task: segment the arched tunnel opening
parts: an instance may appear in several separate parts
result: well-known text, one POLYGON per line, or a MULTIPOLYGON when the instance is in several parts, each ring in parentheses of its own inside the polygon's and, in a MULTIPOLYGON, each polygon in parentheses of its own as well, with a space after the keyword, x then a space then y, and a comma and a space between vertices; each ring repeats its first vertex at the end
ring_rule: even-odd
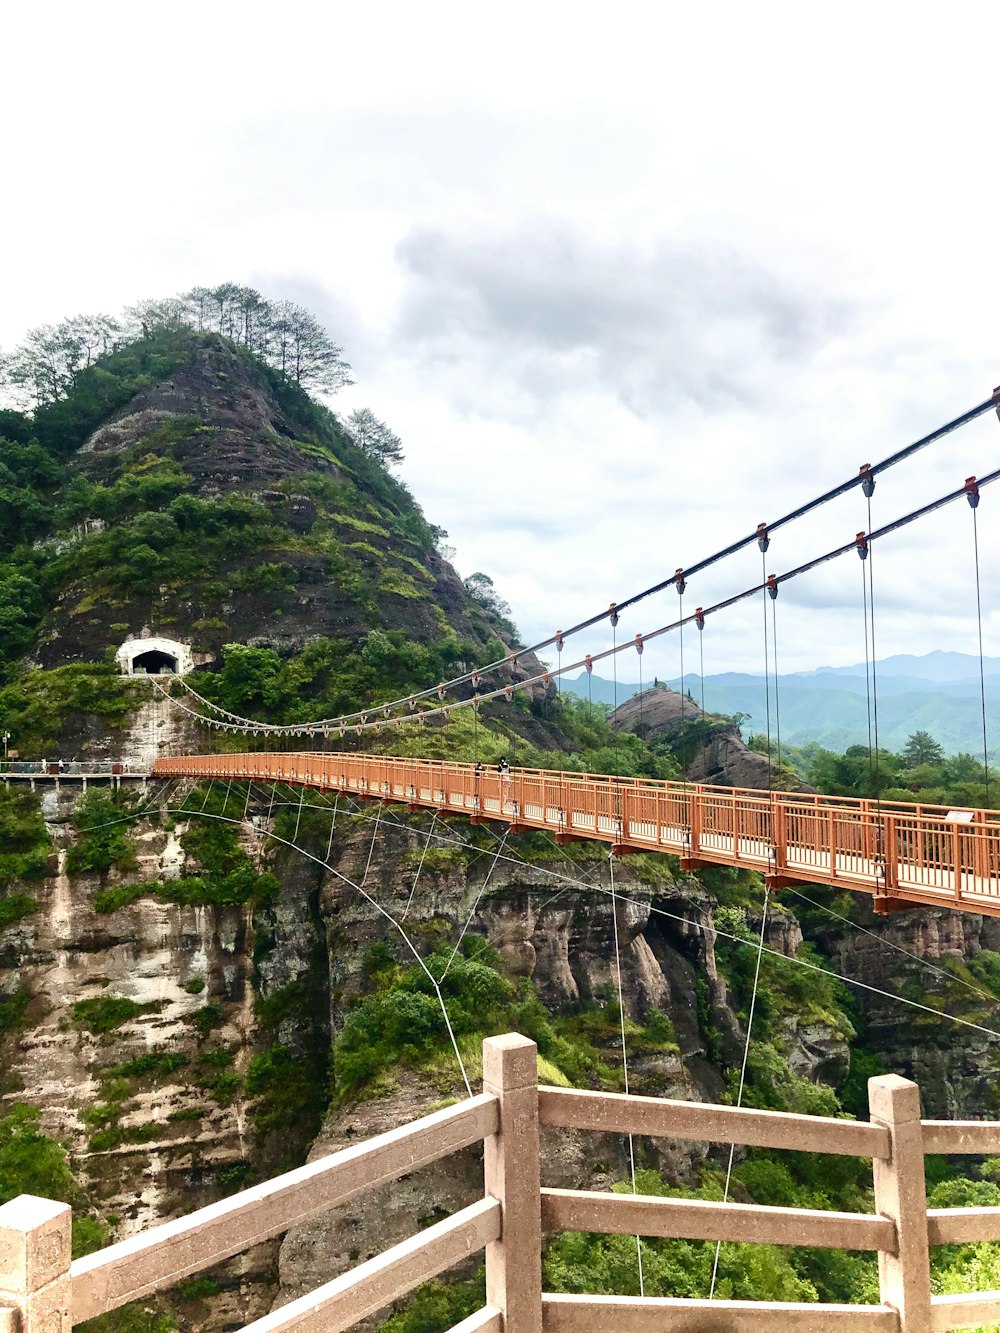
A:
POLYGON ((133 672, 143 672, 147 674, 177 673, 178 667, 177 658, 165 652, 158 650, 149 650, 138 655, 133 659, 132 668, 133 672))

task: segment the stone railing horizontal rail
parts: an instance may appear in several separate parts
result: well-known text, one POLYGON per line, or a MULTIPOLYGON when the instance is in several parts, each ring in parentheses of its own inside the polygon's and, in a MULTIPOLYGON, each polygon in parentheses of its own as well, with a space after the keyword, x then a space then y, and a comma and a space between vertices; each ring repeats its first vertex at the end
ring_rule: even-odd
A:
POLYGON ((616 852, 664 852, 679 856, 684 869, 706 864, 736 865, 760 871, 776 889, 791 883, 819 883, 871 893, 880 912, 913 903, 942 905, 1000 916, 1000 812, 874 801, 807 793, 772 792, 689 783, 518 768, 509 770, 443 761, 332 752, 279 752, 165 757, 154 762, 154 776, 286 783, 467 815, 474 823, 487 819, 506 821, 513 830, 547 829, 561 841, 588 839, 609 843, 616 852))
POLYGON ((0 760, 0 777, 79 777, 124 776, 147 777, 150 772, 150 765, 141 764, 128 760, 80 760, 19 760, 0 760))
POLYGON ((484 1145, 484 1197, 287 1305, 245 1326, 244 1333, 336 1333, 384 1309, 421 1283, 486 1249, 486 1305, 452 1330, 457 1333, 640 1333, 644 1330, 752 1330, 756 1333, 876 1333, 935 1333, 1000 1321, 1000 1292, 931 1296, 929 1246, 1000 1239, 1000 1208, 926 1209, 924 1153, 996 1153, 1000 1123, 920 1121, 917 1085, 891 1075, 869 1081, 870 1121, 864 1122, 538 1086, 535 1043, 513 1033, 484 1042, 484 1093, 70 1263, 70 1207, 24 1195, 0 1207, 0 1333, 66 1333, 73 1325, 155 1292, 341 1204, 480 1142, 484 1145), (542 1235, 564 1230, 716 1241, 875 1250, 879 1256, 880 1304, 813 1304, 545 1293, 541 1281, 542 1235), (873 1161, 876 1211, 870 1214, 540 1187, 539 1131, 542 1126, 867 1157, 873 1161))

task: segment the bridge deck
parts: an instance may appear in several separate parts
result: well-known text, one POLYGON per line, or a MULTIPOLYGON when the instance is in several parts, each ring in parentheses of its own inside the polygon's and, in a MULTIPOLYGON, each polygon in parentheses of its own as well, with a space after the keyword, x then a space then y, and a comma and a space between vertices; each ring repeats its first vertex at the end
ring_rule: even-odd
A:
POLYGON ((880 912, 920 903, 1000 916, 1000 813, 834 797, 517 768, 504 776, 494 768, 477 773, 472 764, 337 753, 278 753, 171 757, 155 761, 153 776, 275 781, 503 821, 520 830, 545 829, 562 839, 599 840, 622 852, 660 852, 678 855, 686 868, 704 864, 732 865, 761 871, 775 887, 791 883, 820 883, 871 894, 880 912))

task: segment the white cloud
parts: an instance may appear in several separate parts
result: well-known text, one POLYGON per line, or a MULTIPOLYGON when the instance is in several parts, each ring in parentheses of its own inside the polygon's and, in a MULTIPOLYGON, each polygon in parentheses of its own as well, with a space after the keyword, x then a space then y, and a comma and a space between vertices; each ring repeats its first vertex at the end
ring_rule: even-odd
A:
MULTIPOLYGON (((162 12, 99 1, 85 10, 48 2, 22 8, 6 21, 11 61, 2 91, 9 190, 0 346, 10 347, 31 324, 230 277, 306 303, 327 321, 359 375, 342 408, 368 404, 404 438, 404 474, 433 521, 450 529, 462 569, 490 571, 529 639, 540 637, 689 564, 985 397, 999 378, 994 313, 995 186, 992 179, 996 14, 976 4, 948 12, 844 4, 834 12, 793 4, 713 8, 508 3, 502 13, 460 4, 337 6, 179 3, 162 12)), ((923 651, 968 638, 970 519, 964 505, 887 542, 875 555, 880 651, 923 651)), ((857 559, 852 555, 783 590, 778 609, 783 660, 791 668, 858 659, 857 559)), ((877 524, 997 463, 997 423, 991 417, 880 479, 873 504, 877 524)), ((777 572, 851 537, 866 521, 857 492, 775 537, 767 564, 777 572)), ((705 633, 706 666, 760 667, 760 608, 754 603, 705 633)), ((685 605, 709 604, 760 577, 755 546, 692 581, 685 605)), ((669 592, 622 620, 629 638, 674 616, 677 596, 669 592)), ((982 566, 997 567, 1000 527, 988 519, 1000 491, 982 498, 982 566)), ((674 646, 651 647, 643 669, 670 672, 674 646)), ((987 650, 1000 653, 1000 625, 986 589, 987 650)))

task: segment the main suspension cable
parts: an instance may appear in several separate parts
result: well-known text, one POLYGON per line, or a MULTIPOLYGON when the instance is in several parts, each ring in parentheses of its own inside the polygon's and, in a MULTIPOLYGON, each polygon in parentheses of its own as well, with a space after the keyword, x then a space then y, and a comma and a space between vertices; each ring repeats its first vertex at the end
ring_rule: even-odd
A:
MULTIPOLYGON (((967 494, 963 486, 907 513, 881 527, 812 558, 780 575, 770 577, 776 586, 801 576, 824 564, 865 547, 867 555, 872 543, 923 518, 967 494)), ((175 705, 203 724, 220 729, 248 733, 315 734, 321 724, 272 724, 244 718, 237 722, 226 723, 199 713, 176 699, 157 682, 155 677, 150 677, 154 687, 175 705)), ((701 617, 720 612, 760 593, 769 585, 767 579, 710 606, 642 635, 644 642, 657 638, 701 617)), ((515 690, 523 690, 539 684, 549 685, 554 673, 546 668, 535 675, 477 696, 478 706, 501 697, 509 698, 515 690)), ((592 711, 591 673, 595 664, 633 646, 626 641, 558 669, 564 673, 586 669, 588 677, 588 697, 592 711)), ((369 720, 369 714, 379 711, 374 706, 360 714, 365 720, 361 723, 338 729, 344 733, 359 733, 387 725, 401 726, 403 718, 369 720)), ((474 700, 468 699, 445 704, 413 714, 416 720, 421 721, 437 716, 447 717, 455 709, 471 706, 474 700)), ((1000 468, 980 478, 977 484, 981 488, 1000 479, 1000 468)), ((180 685, 200 699, 183 681, 177 678, 180 685)), ((878 742, 876 725, 875 741, 876 755, 878 742)))
MULTIPOLYGON (((560 648, 563 640, 598 624, 608 613, 602 611, 579 622, 568 630, 560 631, 529 647, 509 649, 501 658, 480 667, 474 668, 439 685, 390 701, 385 701, 353 713, 303 724, 288 724, 284 729, 293 732, 301 727, 337 729, 364 717, 372 711, 390 711, 404 707, 413 707, 415 703, 442 691, 471 682, 474 676, 480 676, 507 666, 513 667, 521 656, 538 653, 555 644, 560 648)), ((866 465, 859 474, 802 504, 767 525, 771 533, 803 517, 859 485, 864 475, 872 477, 908 459, 917 452, 997 407, 999 396, 995 394, 982 403, 874 465, 866 465)), ((759 535, 755 531, 688 567, 685 572, 688 576, 699 573, 751 544, 759 535)), ((682 571, 678 569, 671 577, 614 604, 620 612, 675 584, 682 571)))

